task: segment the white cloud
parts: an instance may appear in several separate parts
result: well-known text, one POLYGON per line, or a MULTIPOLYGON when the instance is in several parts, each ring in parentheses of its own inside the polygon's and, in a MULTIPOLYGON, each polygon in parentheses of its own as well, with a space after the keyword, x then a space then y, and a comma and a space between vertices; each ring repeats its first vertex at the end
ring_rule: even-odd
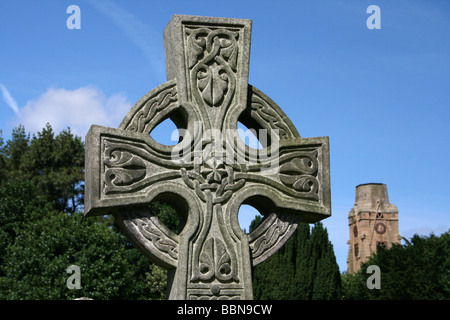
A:
POLYGON ((18 105, 7 89, 3 84, 0 84, 0 87, 2 92, 3 98, 6 104, 14 111, 16 115, 18 115, 20 114, 18 105))
POLYGON ((46 92, 36 99, 28 101, 24 107, 20 109, 19 123, 25 126, 25 130, 29 132, 34 132, 41 131, 45 126, 49 122, 55 132, 59 132, 69 127, 73 133, 84 138, 91 125, 94 124, 111 127, 117 127, 132 106, 123 94, 115 94, 107 98, 99 88, 88 86, 73 90, 69 90, 61 88, 50 88, 46 92))

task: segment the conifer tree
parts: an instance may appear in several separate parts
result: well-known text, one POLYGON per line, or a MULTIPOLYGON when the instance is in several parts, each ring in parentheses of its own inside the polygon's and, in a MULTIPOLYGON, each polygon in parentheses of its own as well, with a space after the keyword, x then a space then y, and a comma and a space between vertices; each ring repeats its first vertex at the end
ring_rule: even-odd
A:
POLYGON ((312 262, 311 255, 312 249, 311 244, 310 225, 305 223, 300 223, 297 228, 296 232, 295 232, 297 248, 296 253, 296 272, 294 294, 292 299, 307 300, 311 299, 313 287, 314 272, 314 266, 312 262))
POLYGON ((281 300, 338 299, 341 287, 339 270, 334 253, 332 244, 328 239, 327 231, 320 222, 315 224, 311 232, 309 224, 304 223, 300 223, 297 229, 285 245, 270 258, 254 268, 253 273, 253 287, 255 299, 266 300, 270 299, 281 300))

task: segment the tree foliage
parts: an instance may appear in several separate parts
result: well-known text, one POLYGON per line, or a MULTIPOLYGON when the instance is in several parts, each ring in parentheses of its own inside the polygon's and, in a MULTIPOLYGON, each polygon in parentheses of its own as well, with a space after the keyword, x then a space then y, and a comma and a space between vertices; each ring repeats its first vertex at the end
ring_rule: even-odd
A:
POLYGON ((84 175, 84 145, 80 138, 75 136, 68 129, 56 135, 49 124, 42 131, 30 137, 22 126, 13 130, 12 137, 9 141, 0 140, 0 299, 72 299, 81 295, 96 299, 143 299, 160 298, 160 293, 153 290, 148 286, 146 275, 150 269, 150 262, 130 244, 114 225, 113 219, 104 217, 84 218, 82 214, 84 175), (70 275, 67 271, 67 267, 74 264, 80 267, 82 289, 69 290, 66 283, 70 275))
POLYGON ((334 253, 332 244, 328 239, 326 228, 320 222, 315 224, 311 231, 309 225, 305 223, 300 223, 297 229, 291 237, 280 250, 267 260, 254 268, 253 273, 253 284, 254 298, 262 300, 286 300, 335 299, 339 298, 341 285, 339 270, 334 253))
POLYGON ((19 230, 26 224, 31 225, 36 221, 56 212, 74 213, 83 201, 82 183, 84 178, 84 145, 80 138, 73 136, 69 130, 61 132, 56 138, 49 124, 40 132, 31 138, 25 132, 24 127, 20 126, 13 131, 11 140, 0 143, 0 260, 1 264, 7 245, 13 242, 19 230))
POLYGON ((56 136, 48 123, 45 128, 31 138, 26 134, 23 125, 13 130, 12 137, 5 145, 0 145, 1 169, 1 182, 21 183, 28 182, 33 186, 33 195, 40 197, 55 210, 73 213, 79 209, 84 201, 82 185, 84 178, 84 145, 80 137, 75 137, 68 128, 56 136))
POLYGON ((344 284, 343 299, 369 299, 392 300, 435 300, 450 299, 450 230, 439 236, 434 235, 424 236, 414 235, 410 240, 404 239, 405 243, 395 245, 388 249, 379 247, 376 254, 371 257, 361 268, 357 274, 345 274, 342 279, 344 284), (366 283, 367 279, 371 274, 367 274, 367 269, 371 264, 380 267, 380 277, 381 289, 368 289, 366 283))
POLYGON ((105 227, 88 219, 84 219, 81 214, 68 215, 63 213, 56 213, 37 221, 32 225, 24 226, 18 234, 13 244, 6 249, 5 262, 2 267, 4 274, 1 283, 1 291, 6 299, 71 299, 83 296, 95 299, 113 299, 126 298, 130 291, 135 283, 133 279, 134 273, 127 258, 126 249, 120 235, 105 227), (67 273, 67 268, 72 265, 76 265, 80 268, 81 290, 69 290, 66 283, 71 273, 67 273))

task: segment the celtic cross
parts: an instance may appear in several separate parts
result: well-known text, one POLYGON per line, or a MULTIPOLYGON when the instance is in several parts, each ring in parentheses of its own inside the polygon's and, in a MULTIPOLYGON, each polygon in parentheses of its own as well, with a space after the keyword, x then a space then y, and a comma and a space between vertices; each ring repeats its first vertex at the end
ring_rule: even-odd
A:
POLYGON ((132 242, 152 261, 168 270, 168 299, 252 299, 251 267, 259 264, 280 248, 294 231, 299 221, 314 222, 330 216, 329 146, 327 137, 302 139, 292 123, 279 107, 262 92, 248 84, 251 26, 251 20, 174 15, 164 31, 164 35, 168 81, 147 93, 127 114, 117 130, 93 125, 86 137, 85 215, 112 214, 132 242), (151 201, 161 201, 170 203, 180 217, 181 231, 177 234, 168 229, 148 208, 151 201), (155 127, 169 117, 177 125, 181 140, 173 146, 159 144, 149 135, 155 127), (239 227, 238 212, 242 204, 253 205, 264 217, 260 225, 248 235, 239 227), (246 145, 238 135, 238 121, 259 133, 262 147, 258 149, 246 145))

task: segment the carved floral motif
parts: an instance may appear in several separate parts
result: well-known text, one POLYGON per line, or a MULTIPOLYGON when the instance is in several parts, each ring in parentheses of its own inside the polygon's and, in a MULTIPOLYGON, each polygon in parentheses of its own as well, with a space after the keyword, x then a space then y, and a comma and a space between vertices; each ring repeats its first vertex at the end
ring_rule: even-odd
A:
POLYGON ((230 255, 228 253, 225 245, 223 241, 219 238, 211 237, 206 240, 203 246, 199 259, 199 274, 198 278, 203 281, 208 281, 215 278, 223 282, 228 281, 232 278, 231 261, 230 255))
POLYGON ((234 94, 236 85, 236 69, 239 50, 237 42, 240 33, 222 28, 218 29, 204 28, 186 28, 187 46, 187 58, 191 84, 194 91, 193 94, 198 103, 205 104, 210 107, 215 107, 228 106, 234 94))
POLYGON ((280 174, 279 176, 282 183, 288 186, 290 186, 295 190, 301 192, 313 193, 314 194, 318 192, 319 183, 316 176, 318 170, 317 151, 312 154, 304 154, 301 156, 294 158, 288 162, 281 165, 279 170, 280 174))
POLYGON ((108 167, 105 172, 105 182, 108 187, 117 186, 123 186, 130 185, 144 178, 146 174, 146 167, 144 162, 141 158, 134 155, 130 152, 125 150, 113 149, 111 152, 107 146, 106 151, 107 157, 105 157, 104 165, 108 167))

